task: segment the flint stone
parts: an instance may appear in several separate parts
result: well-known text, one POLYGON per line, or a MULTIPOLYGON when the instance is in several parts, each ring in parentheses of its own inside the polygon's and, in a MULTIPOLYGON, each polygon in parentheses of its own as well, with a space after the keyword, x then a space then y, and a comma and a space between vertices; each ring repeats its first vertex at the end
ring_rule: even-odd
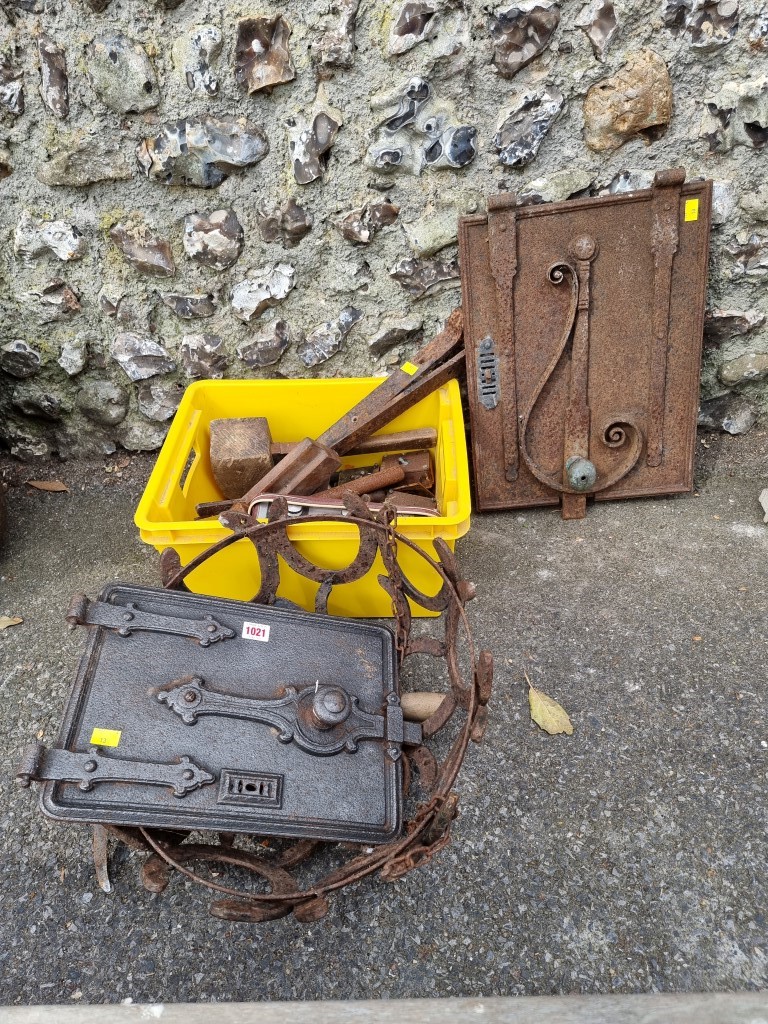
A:
POLYGON ((43 35, 39 37, 37 43, 40 62, 41 83, 40 94, 47 108, 56 116, 61 119, 67 118, 69 111, 69 94, 65 50, 48 37, 43 35))
POLYGON ((41 356, 23 340, 17 339, 0 346, 0 368, 6 373, 18 379, 24 379, 33 375, 39 370, 41 363, 41 356))
POLYGON ((549 44, 560 20, 560 7, 550 0, 523 0, 504 11, 498 11, 490 20, 490 32, 494 47, 493 63, 500 75, 510 79, 538 56, 549 44))
POLYGON ((161 374, 173 372, 176 368, 176 364, 169 356, 165 348, 148 335, 131 332, 124 332, 116 335, 111 349, 112 355, 132 381, 143 380, 161 374))
POLYGON ((288 41, 291 34, 291 27, 281 14, 273 18, 266 17, 246 18, 238 22, 235 50, 235 79, 247 89, 248 94, 263 90, 271 91, 276 85, 289 82, 295 78, 295 70, 290 56, 288 41))
POLYGON ((161 448, 169 427, 150 423, 135 423, 120 429, 119 442, 122 447, 129 451, 154 451, 161 448))
POLYGON ((217 270, 223 270, 233 265, 241 254, 244 242, 243 229, 233 209, 215 210, 210 215, 195 213, 185 216, 183 243, 186 254, 199 263, 217 270))
POLYGON ((617 149, 631 139, 640 136, 647 144, 659 138, 666 128, 672 115, 672 83, 666 66, 662 59, 651 50, 644 50, 629 57, 626 66, 615 75, 605 79, 590 88, 584 103, 585 139, 587 145, 595 152, 605 152, 617 149))
POLYGON ((117 322, 127 327, 134 328, 139 327, 148 329, 154 308, 154 304, 146 294, 139 294, 128 297, 124 295, 110 295, 103 289, 99 296, 99 306, 106 315, 115 318, 117 322))
POLYGON ((745 335, 765 323, 766 316, 753 310, 744 312, 736 310, 713 309, 706 312, 704 324, 704 336, 705 342, 711 345, 718 345, 732 338, 745 335))
POLYGON ((748 38, 748 42, 750 47, 756 50, 764 50, 768 48, 768 7, 764 7, 757 16, 750 31, 748 38))
POLYGON ((602 59, 608 47, 618 31, 619 23, 612 0, 592 0, 581 11, 575 22, 576 26, 583 29, 589 40, 598 59, 602 59))
POLYGON ((565 99, 562 93, 552 87, 544 90, 527 92, 518 95, 515 102, 494 137, 494 145, 499 153, 499 160, 503 165, 511 167, 522 167, 531 162, 537 154, 544 138, 564 109, 565 99))
POLYGON ((336 68, 351 68, 354 63, 356 18, 360 0, 337 0, 327 15, 323 31, 312 49, 312 59, 321 78, 333 73, 336 68))
POLYGON ((69 376, 74 376, 80 373, 85 367, 88 357, 88 335, 84 332, 80 332, 72 338, 66 340, 63 345, 57 362, 69 376))
POLYGON ((739 145, 755 149, 762 149, 768 141, 768 75, 751 80, 726 82, 719 91, 705 99, 706 107, 699 136, 707 141, 711 152, 727 152, 739 145))
POLYGON ((87 242, 77 227, 60 220, 56 221, 47 221, 34 218, 26 208, 22 213, 14 233, 14 253, 28 262, 48 252, 54 253, 61 261, 73 261, 82 258, 87 248, 87 242))
POLYGON ((764 182, 760 182, 754 187, 744 191, 740 194, 738 200, 739 204, 746 214, 753 220, 761 222, 768 221, 768 183, 764 182))
POLYGON ((342 310, 337 318, 319 325, 307 335, 303 342, 299 345, 298 353, 306 367, 310 368, 328 360, 341 349, 344 340, 356 323, 362 318, 363 312, 349 305, 342 310))
POLYGON ((733 184, 731 180, 713 180, 711 221, 713 225, 718 226, 729 223, 733 216, 736 205, 733 184))
POLYGON ((0 105, 11 115, 15 118, 24 113, 23 71, 13 66, 10 59, 7 55, 0 55, 0 105))
POLYGON ((39 292, 31 292, 30 295, 37 297, 42 307, 41 324, 68 320, 72 317, 80 313, 82 308, 74 291, 63 281, 59 279, 54 279, 43 286, 39 292))
POLYGON ((11 401, 12 406, 18 411, 27 416, 40 418, 50 421, 56 421, 61 419, 64 410, 62 400, 59 396, 36 389, 32 389, 22 386, 14 389, 11 401))
POLYGON ((719 377, 723 384, 730 386, 761 380, 768 376, 768 352, 751 352, 726 362, 719 368, 719 377))
POLYGON ((746 235, 746 233, 741 233, 737 236, 735 244, 727 247, 727 251, 735 257, 736 261, 735 273, 749 276, 762 277, 768 272, 768 239, 762 238, 756 234, 746 235))
POLYGON ((159 422, 164 422, 172 418, 177 410, 184 392, 183 386, 173 383, 168 385, 153 381, 146 381, 138 387, 137 398, 139 411, 149 419, 159 422))
POLYGON ((132 168, 123 154, 116 147, 98 138, 86 138, 72 147, 61 150, 38 168, 36 176, 41 183, 52 186, 84 187, 98 182, 127 180, 133 176, 132 168))
POLYGON ((432 168, 451 168, 458 169, 465 166, 473 160, 477 153, 476 141, 477 129, 470 125, 444 126, 440 118, 434 120, 435 129, 426 131, 429 140, 424 150, 425 164, 432 168))
POLYGON ((433 0, 406 0, 401 6, 391 25, 389 37, 388 51, 390 55, 399 55, 408 51, 420 43, 435 37, 440 27, 440 19, 438 15, 438 4, 433 0))
POLYGON ((567 170, 557 171, 545 176, 540 177, 531 181, 521 188, 518 194, 518 204, 522 206, 564 201, 587 191, 594 182, 594 177, 590 172, 577 168, 572 168, 567 170))
POLYGON ((763 522, 768 524, 768 488, 762 490, 759 496, 758 500, 761 505, 764 512, 764 517, 763 522))
POLYGON ((756 421, 757 415, 755 408, 742 396, 731 392, 724 395, 702 402, 698 416, 698 426, 712 431, 719 430, 734 435, 746 434, 756 421))
POLYGON ((382 356, 396 345, 414 340, 421 334, 423 327, 423 321, 415 317, 402 317, 400 318, 387 320, 377 332, 368 341, 369 352, 374 356, 382 356))
POLYGON ((430 82, 416 75, 409 80, 404 88, 374 98, 372 105, 374 109, 389 107, 390 111, 378 127, 379 137, 369 146, 366 156, 367 166, 386 172, 399 171, 419 175, 425 166, 435 169, 447 167, 457 169, 467 165, 476 156, 476 129, 470 125, 456 125, 452 123, 453 115, 444 105, 432 104, 429 111, 425 109, 434 97, 430 82), (393 113, 390 109, 396 101, 397 107, 393 113))
POLYGON ((597 192, 598 196, 617 194, 622 194, 652 187, 654 179, 654 171, 645 169, 626 169, 617 173, 606 186, 599 188, 597 192))
POLYGON ((227 365, 227 361, 221 337, 211 334, 192 334, 183 336, 180 351, 182 368, 187 376, 195 378, 222 379, 227 365))
POLYGON ((256 217, 264 242, 272 242, 279 241, 284 248, 295 248, 312 228, 314 220, 311 214, 305 209, 300 206, 291 198, 280 208, 269 212, 264 205, 257 208, 256 217))
POLYGON ((455 208, 449 207, 435 210, 430 204, 422 215, 416 220, 402 226, 411 247, 416 256, 430 256, 447 246, 456 242, 458 237, 458 213, 455 208))
POLYGON ((127 392, 110 380, 96 380, 85 383, 76 396, 76 403, 83 415, 94 422, 107 426, 113 426, 123 421, 128 412, 129 400, 127 392))
POLYGON ((269 142, 263 130, 245 119, 218 120, 211 117, 197 119, 187 118, 164 124, 156 136, 145 138, 137 148, 137 161, 146 177, 164 184, 177 184, 208 188, 217 187, 235 170, 255 165, 269 153, 269 142))
POLYGON ((682 29, 689 33, 691 48, 695 51, 707 53, 718 50, 732 41, 735 36, 739 21, 739 0, 665 0, 662 13, 665 24, 674 29, 682 29))
POLYGON ((283 263, 278 263, 249 271, 248 277, 234 286, 231 293, 231 302, 233 311, 238 318, 246 322, 256 319, 267 309, 284 300, 295 285, 295 270, 293 266, 283 263))
POLYGON ((213 316, 218 306, 217 295, 213 293, 186 295, 174 293, 161 293, 161 301, 181 319, 188 319, 205 318, 213 316))
POLYGON ((209 96, 217 95, 219 88, 219 82, 211 67, 212 63, 220 53, 222 45, 222 33, 216 26, 203 24, 194 26, 183 36, 176 41, 173 47, 172 54, 174 65, 184 76, 188 88, 194 95, 209 96))
POLYGON ((12 456, 24 462, 29 461, 41 457, 46 457, 50 455, 50 449, 48 444, 43 440, 19 434, 13 437, 10 444, 9 451, 12 456))
POLYGON ((394 223, 399 215, 400 208, 394 204, 387 202, 366 203, 363 207, 351 211, 335 222, 335 225, 345 239, 356 245, 367 245, 381 229, 394 223))
POLYGON ((0 180, 2 180, 10 175, 13 171, 13 166, 11 162, 11 153, 6 149, 0 146, 0 180))
POLYGON ((257 335, 238 346, 237 353, 241 360, 250 367, 262 368, 277 363, 292 343, 304 341, 304 336, 299 332, 294 331, 286 321, 278 320, 271 322, 257 335))
POLYGON ((175 275, 176 269, 169 243, 153 233, 143 224, 136 225, 121 223, 117 223, 108 232, 109 238, 117 247, 126 261, 140 273, 155 276, 170 277, 175 275))
POLYGON ((323 177, 330 158, 330 151, 343 124, 341 113, 327 103, 324 93, 320 86, 309 120, 305 121, 291 119, 289 123, 289 147, 295 180, 300 184, 306 184, 323 177))
POLYGON ((143 46, 119 32, 113 35, 96 37, 87 48, 88 76, 94 90, 104 104, 111 110, 120 114, 142 112, 159 106, 160 94, 155 71, 143 46))
POLYGON ((403 258, 396 263, 389 273, 410 295, 417 299, 460 286, 460 274, 457 260, 421 260, 409 258, 403 258))

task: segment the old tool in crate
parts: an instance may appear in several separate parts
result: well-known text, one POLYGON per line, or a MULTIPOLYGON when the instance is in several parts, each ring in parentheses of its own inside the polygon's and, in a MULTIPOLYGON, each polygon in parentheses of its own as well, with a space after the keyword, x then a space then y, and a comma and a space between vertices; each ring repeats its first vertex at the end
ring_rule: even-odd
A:
POLYGON ((587 497, 604 500, 691 490, 712 188, 709 181, 686 182, 683 169, 657 172, 651 190, 520 208, 509 192, 489 200, 487 216, 464 217, 460 224, 461 263, 476 500, 481 510, 561 503, 564 519, 584 517, 587 497))
POLYGON ((460 373, 463 367, 464 355, 462 346, 463 324, 461 308, 451 312, 442 331, 406 363, 387 377, 368 395, 316 439, 305 438, 299 442, 236 502, 230 500, 200 503, 196 507, 199 516, 216 515, 231 508, 244 514, 252 501, 264 493, 307 495, 327 487, 341 463, 339 456, 349 453, 358 445, 407 409, 460 373))
MULTIPOLYGON (((297 444, 273 442, 268 421, 265 417, 242 417, 211 420, 209 429, 211 470, 224 499, 237 499, 272 469, 274 460, 286 456, 297 444)), ((437 443, 437 432, 432 428, 414 428, 414 429, 375 436, 359 442, 347 455, 375 454, 396 451, 403 452, 431 448, 437 443)))
POLYGON ((463 606, 475 589, 460 578, 453 554, 438 538, 436 562, 394 529, 392 508, 375 513, 359 498, 348 494, 345 508, 362 536, 358 556, 343 570, 322 569, 307 561, 290 545, 285 497, 277 497, 268 522, 238 519, 238 530, 183 568, 170 548, 161 560, 167 592, 113 585, 94 603, 78 594, 68 614, 69 621, 90 624, 91 637, 70 700, 57 747, 47 751, 36 741, 19 768, 19 782, 43 781, 42 806, 60 819, 92 822, 94 856, 100 885, 108 891, 108 837, 150 854, 141 874, 145 887, 160 893, 175 869, 221 894, 211 913, 230 920, 264 921, 291 913, 304 922, 324 916, 332 893, 375 872, 390 881, 424 863, 447 844, 458 799, 452 788, 470 740, 482 740, 492 682, 492 661, 488 652, 475 652, 463 606), (394 603, 397 631, 273 608, 279 583, 278 556, 319 585, 316 608, 323 613, 332 587, 364 574, 380 553, 387 573, 379 579, 394 603), (232 543, 253 546, 261 566, 260 605, 184 594, 183 578, 232 543), (447 692, 398 695, 397 666, 415 653, 446 661, 450 683, 447 692), (339 867, 301 886, 290 871, 312 856, 318 832, 327 840, 350 839, 367 844, 339 867), (423 595, 400 573, 396 545, 405 544, 430 563, 443 585, 436 596, 423 595), (265 881, 270 891, 241 891, 197 872, 192 863, 235 864, 265 881), (315 641, 279 645, 271 679, 256 687, 254 670, 279 629, 314 629, 315 641), (409 599, 443 613, 444 639, 413 635, 409 599), (311 680, 296 651, 315 667, 322 629, 330 629, 334 675, 311 680), (423 798, 400 834, 396 803, 416 770, 423 798), (426 743, 460 713, 462 719, 441 765, 426 743), (239 845, 242 832, 294 836, 280 852, 260 844, 254 852, 239 845), (192 828, 220 830, 220 843, 189 841, 192 828), (178 674, 178 666, 204 665, 196 674, 178 674), (350 821, 360 807, 368 807, 368 821, 350 821), (354 641, 339 643, 348 625, 354 626, 354 641), (310 771, 286 772, 286 758, 310 771), (460 658, 460 635, 466 640, 468 660, 460 658), (144 660, 146 673, 137 672, 136 657, 144 660), (245 632, 261 635, 248 646, 245 632), (290 676, 296 685, 278 685, 290 676))

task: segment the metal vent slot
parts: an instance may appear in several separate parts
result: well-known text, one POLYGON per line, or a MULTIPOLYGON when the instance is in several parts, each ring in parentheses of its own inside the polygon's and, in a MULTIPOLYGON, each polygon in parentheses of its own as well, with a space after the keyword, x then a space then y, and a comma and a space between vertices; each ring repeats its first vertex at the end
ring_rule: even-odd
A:
POLYGON ((257 805, 262 807, 281 808, 282 801, 283 776, 278 774, 258 773, 224 770, 221 775, 218 799, 219 804, 242 804, 257 805))

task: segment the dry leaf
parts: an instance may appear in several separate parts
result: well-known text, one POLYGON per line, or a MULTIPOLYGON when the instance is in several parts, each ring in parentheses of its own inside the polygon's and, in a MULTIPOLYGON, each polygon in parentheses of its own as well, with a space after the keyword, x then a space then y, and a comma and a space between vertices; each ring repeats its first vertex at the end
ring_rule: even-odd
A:
POLYGON ((532 685, 526 673, 526 680, 529 686, 529 702, 531 718, 537 725, 550 735, 554 735, 564 733, 569 735, 573 734, 573 726, 567 713, 560 704, 532 685))
POLYGON ((0 616, 0 630, 4 630, 8 627, 17 625, 22 623, 23 619, 19 617, 0 616))
POLYGON ((69 489, 63 482, 56 480, 52 481, 32 480, 26 481, 27 485, 41 491, 52 492, 65 492, 69 493, 69 489))

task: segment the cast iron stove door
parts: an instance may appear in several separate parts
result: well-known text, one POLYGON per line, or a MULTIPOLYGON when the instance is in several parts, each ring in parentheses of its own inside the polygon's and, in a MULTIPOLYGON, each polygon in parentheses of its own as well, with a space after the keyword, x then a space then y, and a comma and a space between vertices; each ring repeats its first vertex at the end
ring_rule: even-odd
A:
POLYGON ((466 354, 477 506, 483 510, 562 504, 563 518, 582 518, 588 496, 603 500, 674 493, 691 490, 705 295, 712 182, 685 183, 682 169, 658 172, 652 188, 622 195, 516 208, 514 195, 504 194, 490 199, 488 215, 463 218, 460 227, 466 354))
POLYGON ((200 828, 257 834, 374 843, 389 841, 400 831, 402 811, 401 743, 420 742, 421 727, 403 721, 397 685, 394 637, 387 628, 339 619, 175 592, 116 584, 105 589, 96 603, 81 597, 73 603, 68 620, 90 626, 91 636, 78 672, 57 746, 47 751, 39 744, 30 751, 21 778, 46 780, 41 796, 42 810, 56 819, 188 829, 200 828))

